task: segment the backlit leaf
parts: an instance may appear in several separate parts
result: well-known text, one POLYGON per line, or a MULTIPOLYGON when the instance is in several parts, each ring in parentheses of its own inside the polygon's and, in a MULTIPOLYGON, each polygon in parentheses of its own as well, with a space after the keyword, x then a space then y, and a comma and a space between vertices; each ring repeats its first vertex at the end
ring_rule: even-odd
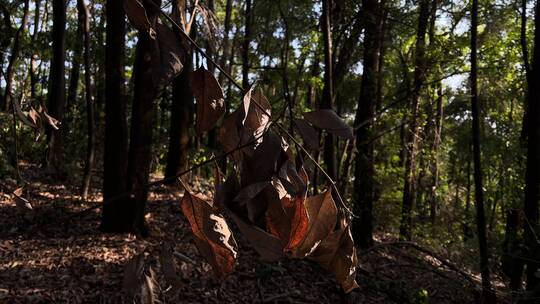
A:
POLYGON ((212 267, 218 278, 223 279, 233 271, 237 254, 237 246, 231 231, 228 226, 223 216, 216 211, 210 204, 200 197, 191 194, 186 190, 181 203, 182 210, 189 222, 194 236, 195 243, 200 253, 212 267))
POLYGON ((225 112, 225 107, 223 90, 212 73, 202 67, 191 73, 190 78, 190 83, 192 91, 197 103, 196 124, 196 130, 198 134, 211 130, 219 119, 225 112))

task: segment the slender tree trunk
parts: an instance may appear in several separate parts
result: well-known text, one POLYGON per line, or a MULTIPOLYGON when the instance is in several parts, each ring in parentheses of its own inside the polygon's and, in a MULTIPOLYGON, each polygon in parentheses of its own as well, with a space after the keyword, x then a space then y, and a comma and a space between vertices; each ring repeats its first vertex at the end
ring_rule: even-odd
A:
MULTIPOLYGON (((370 122, 358 129, 356 133, 356 155, 354 188, 353 192, 354 208, 354 213, 359 217, 354 219, 353 224, 353 234, 358 245, 362 248, 369 248, 373 243, 373 216, 372 212, 373 206, 375 181, 374 178, 375 173, 374 162, 374 145, 371 139, 373 135, 373 127, 370 122)), ((355 125, 371 118, 374 114, 377 95, 377 76, 379 57, 378 45, 380 38, 380 7, 377 0, 363 0, 362 3, 364 11, 365 21, 363 72, 361 86, 361 90, 356 114, 355 125)))
MULTIPOLYGON (((52 45, 53 57, 51 61, 49 83, 50 81, 49 94, 49 102, 48 109, 51 116, 61 121, 63 120, 66 105, 65 70, 65 51, 66 29, 66 0, 53 0, 53 14, 52 45)), ((62 136, 64 132, 63 128, 56 130, 49 128, 47 133, 48 141, 48 152, 46 161, 48 170, 61 178, 65 178, 63 164, 63 143, 62 136)))
MULTIPOLYGON (((526 81, 527 88, 530 87, 532 74, 529 59, 529 55, 527 39, 527 0, 521 0, 521 7, 520 18, 521 22, 520 33, 520 42, 522 53, 523 62, 525 71, 526 81)), ((522 123, 521 138, 522 142, 525 142, 527 138, 527 129, 529 106, 528 98, 529 94, 529 89, 527 89, 525 94, 525 98, 524 113, 522 123)))
POLYGON ((525 245, 527 249, 526 271, 527 277, 527 290, 533 292, 532 298, 540 296, 540 279, 537 274, 540 269, 540 248, 538 238, 540 234, 539 223, 540 174, 540 66, 540 5, 536 5, 535 14, 535 30, 533 54, 528 99, 527 135, 527 156, 525 184, 524 215, 527 223, 524 230, 525 245))
MULTIPOLYGON (((332 29, 331 16, 332 0, 322 0, 322 8, 321 27, 324 45, 324 81, 323 94, 321 102, 321 109, 332 109, 334 101, 333 98, 333 64, 332 29)), ((335 144, 333 134, 327 133, 324 138, 324 148, 323 157, 327 172, 333 180, 337 178, 337 168, 335 150, 335 144)))
POLYGON ((130 209, 133 221, 133 230, 145 236, 148 232, 144 220, 144 215, 148 193, 147 185, 149 177, 152 152, 152 141, 153 131, 156 115, 156 108, 155 104, 156 92, 152 77, 151 45, 152 41, 147 33, 139 33, 136 54, 134 70, 134 94, 130 135, 130 143, 128 157, 128 167, 127 174, 128 190, 132 193, 130 209))
POLYGON ((12 89, 15 72, 15 68, 17 64, 18 59, 20 50, 21 39, 26 27, 28 18, 29 4, 29 0, 26 0, 24 6, 23 11, 23 15, 21 21, 20 26, 17 31, 16 31, 9 61, 5 77, 6 83, 5 91, 2 103, 4 107, 4 111, 8 111, 11 103, 12 95, 12 89))
POLYGON ((410 240, 412 236, 412 210, 415 204, 417 187, 416 180, 416 161, 418 150, 418 116, 420 93, 426 78, 425 71, 425 56, 426 34, 429 16, 429 0, 421 0, 419 6, 419 13, 418 26, 415 50, 415 58, 414 81, 413 90, 411 94, 408 131, 406 130, 405 172, 402 208, 402 216, 400 228, 400 235, 403 239, 410 240))
POLYGON ((79 13, 83 25, 84 41, 84 60, 85 82, 85 96, 87 115, 87 154, 83 178, 82 195, 83 199, 86 199, 89 191, 95 155, 95 119, 94 114, 93 89, 91 77, 90 48, 90 34, 89 11, 85 0, 78 0, 77 4, 79 13))
POLYGON ((488 253, 484 204, 483 195, 483 183, 481 162, 480 137, 480 113, 478 101, 477 80, 477 37, 478 15, 478 0, 473 0, 471 12, 471 73, 470 77, 471 85, 472 128, 473 148, 474 180, 475 192, 476 220, 480 254, 480 266, 482 282, 482 299, 484 303, 495 303, 496 298, 491 286, 488 253))
MULTIPOLYGON (((78 13, 78 18, 77 27, 73 43, 73 52, 71 66, 71 73, 68 86, 66 104, 67 102, 67 114, 65 120, 63 124, 63 128, 71 128, 72 124, 76 119, 73 115, 74 109, 76 108, 78 88, 79 88, 80 70, 82 58, 84 40, 83 25, 83 17, 79 11, 78 13)), ((79 10, 79 6, 77 2, 77 7, 79 10)))
MULTIPOLYGON (((169 143, 167 155, 167 162, 165 170, 165 177, 172 177, 187 169, 189 152, 189 129, 192 119, 193 98, 189 84, 189 73, 193 70, 192 57, 192 53, 186 55, 187 60, 184 64, 183 70, 177 78, 173 80, 172 95, 171 124, 169 130, 169 143)), ((172 9, 178 9, 177 3, 172 9)))
POLYGON ((246 91, 249 86, 249 66, 250 68, 249 59, 249 47, 251 36, 252 14, 252 0, 246 0, 245 13, 244 36, 242 54, 242 86, 246 91))
MULTIPOLYGON (((31 100, 35 100, 37 96, 36 91, 36 86, 38 77, 37 76, 37 70, 36 61, 38 58, 38 50, 34 50, 32 53, 29 69, 30 77, 30 82, 31 100)), ((41 4, 41 0, 35 0, 34 16, 34 20, 32 38, 31 36, 32 45, 34 45, 37 40, 37 36, 39 32, 41 14, 40 13, 41 4)))
MULTIPOLYGON (((127 186, 128 136, 126 114, 127 108, 125 94, 124 65, 125 51, 125 33, 126 29, 124 8, 122 1, 112 0, 106 0, 106 17, 105 74, 105 126, 103 190, 104 202, 126 192, 127 186)), ((128 232, 132 230, 132 221, 130 217, 125 211, 130 209, 128 199, 119 199, 113 203, 104 205, 103 210, 101 228, 107 232, 128 232)))

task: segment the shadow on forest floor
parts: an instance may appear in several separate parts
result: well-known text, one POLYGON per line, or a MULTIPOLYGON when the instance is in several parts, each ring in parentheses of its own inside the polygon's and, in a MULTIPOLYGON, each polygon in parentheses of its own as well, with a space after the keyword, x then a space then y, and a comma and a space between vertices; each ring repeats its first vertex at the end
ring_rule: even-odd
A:
MULTIPOLYGON (((81 218, 76 213, 92 205, 81 200, 73 186, 48 183, 46 177, 33 175, 24 195, 32 205, 33 210, 19 207, 13 202, 11 193, 0 192, 0 303, 39 303, 58 302, 81 303, 122 303, 122 280, 124 263, 136 254, 146 250, 150 256, 157 255, 156 246, 165 239, 174 241, 174 250, 194 261, 189 263, 181 259, 175 259, 176 266, 183 283, 177 291, 167 291, 162 295, 165 303, 336 303, 342 300, 336 281, 316 265, 306 261, 286 260, 270 264, 261 262, 240 234, 235 234, 240 247, 236 271, 221 284, 216 283, 210 267, 203 261, 191 239, 190 230, 181 212, 178 200, 178 193, 161 188, 151 193, 147 218, 151 232, 150 238, 141 239, 131 235, 116 235, 104 234, 99 231, 99 210, 94 211, 81 218)), ((354 292, 348 301, 358 303, 469 303, 474 301, 473 288, 458 275, 424 256, 390 248, 379 248, 360 255, 360 269, 358 276, 359 290, 354 292)), ((3 185, 11 191, 15 190, 15 185, 9 181, 3 185)), ((90 198, 94 201, 101 200, 98 192, 90 198)), ((199 188, 210 187, 202 182, 199 188)))

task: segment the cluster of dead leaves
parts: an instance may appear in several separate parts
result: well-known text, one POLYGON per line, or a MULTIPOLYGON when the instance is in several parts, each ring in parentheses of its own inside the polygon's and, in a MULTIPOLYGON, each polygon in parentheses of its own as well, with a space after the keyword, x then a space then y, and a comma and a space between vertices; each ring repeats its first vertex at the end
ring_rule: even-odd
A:
MULTIPOLYGON (((190 224, 198 250, 211 266, 219 279, 223 279, 234 270, 238 251, 233 234, 223 214, 227 212, 244 235, 263 260, 274 261, 284 257, 313 260, 327 270, 334 273, 346 293, 357 287, 355 277, 357 261, 356 252, 350 230, 350 221, 337 208, 330 190, 315 196, 308 196, 308 174, 304 168, 301 154, 294 155, 284 138, 271 128, 272 108, 262 91, 251 88, 245 95, 241 106, 226 117, 223 91, 213 74, 201 67, 190 75, 190 83, 197 106, 196 130, 198 134, 211 130, 220 123, 218 140, 235 165, 235 169, 225 180, 216 168, 216 187, 213 201, 209 201, 186 188, 181 204, 183 212, 190 224)), ((162 84, 169 82, 182 68, 182 42, 177 35, 164 34, 172 30, 160 23, 157 12, 147 9, 137 0, 124 0, 124 6, 131 23, 141 32, 147 33, 155 41, 156 49, 162 51, 153 54, 159 61, 154 80, 162 84)), ((309 149, 319 149, 318 134, 314 126, 345 138, 353 137, 351 128, 332 110, 319 110, 303 114, 305 119, 297 119, 293 122, 309 149)), ((132 285, 143 286, 149 291, 152 274, 143 272, 136 257, 129 266, 129 278, 136 278, 132 285)))

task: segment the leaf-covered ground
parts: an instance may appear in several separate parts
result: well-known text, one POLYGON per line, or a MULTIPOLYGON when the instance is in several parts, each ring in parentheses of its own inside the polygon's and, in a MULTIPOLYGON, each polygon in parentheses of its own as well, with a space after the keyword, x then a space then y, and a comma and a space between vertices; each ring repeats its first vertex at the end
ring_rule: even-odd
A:
MULTIPOLYGON (((168 241, 174 244, 176 269, 183 282, 179 288, 166 288, 163 278, 158 277, 163 289, 160 296, 164 303, 335 303, 345 300, 356 303, 424 303, 427 298, 429 303, 466 303, 474 301, 474 289, 462 276, 439 264, 435 259, 417 252, 382 246, 361 254, 357 280, 361 288, 345 299, 340 293, 336 281, 316 265, 308 261, 286 260, 270 264, 260 262, 256 254, 236 230, 235 235, 240 247, 238 262, 234 273, 222 283, 216 281, 210 266, 203 261, 191 239, 191 231, 179 205, 181 192, 163 187, 151 192, 147 218, 152 235, 144 240, 131 235, 116 235, 104 234, 99 231, 99 209, 81 217, 76 213, 95 204, 82 201, 75 186, 50 183, 46 176, 35 175, 39 168, 27 166, 22 174, 30 182, 23 194, 32 206, 32 210, 16 205, 10 192, 16 189, 14 181, 3 179, 0 194, 0 303, 123 303, 122 283, 124 263, 136 254, 146 251, 147 259, 159 269, 158 249, 161 242, 168 241)), ((207 191, 212 187, 203 181, 196 181, 191 183, 195 191, 207 191)), ((100 201, 99 193, 94 193, 90 201, 100 201)))

